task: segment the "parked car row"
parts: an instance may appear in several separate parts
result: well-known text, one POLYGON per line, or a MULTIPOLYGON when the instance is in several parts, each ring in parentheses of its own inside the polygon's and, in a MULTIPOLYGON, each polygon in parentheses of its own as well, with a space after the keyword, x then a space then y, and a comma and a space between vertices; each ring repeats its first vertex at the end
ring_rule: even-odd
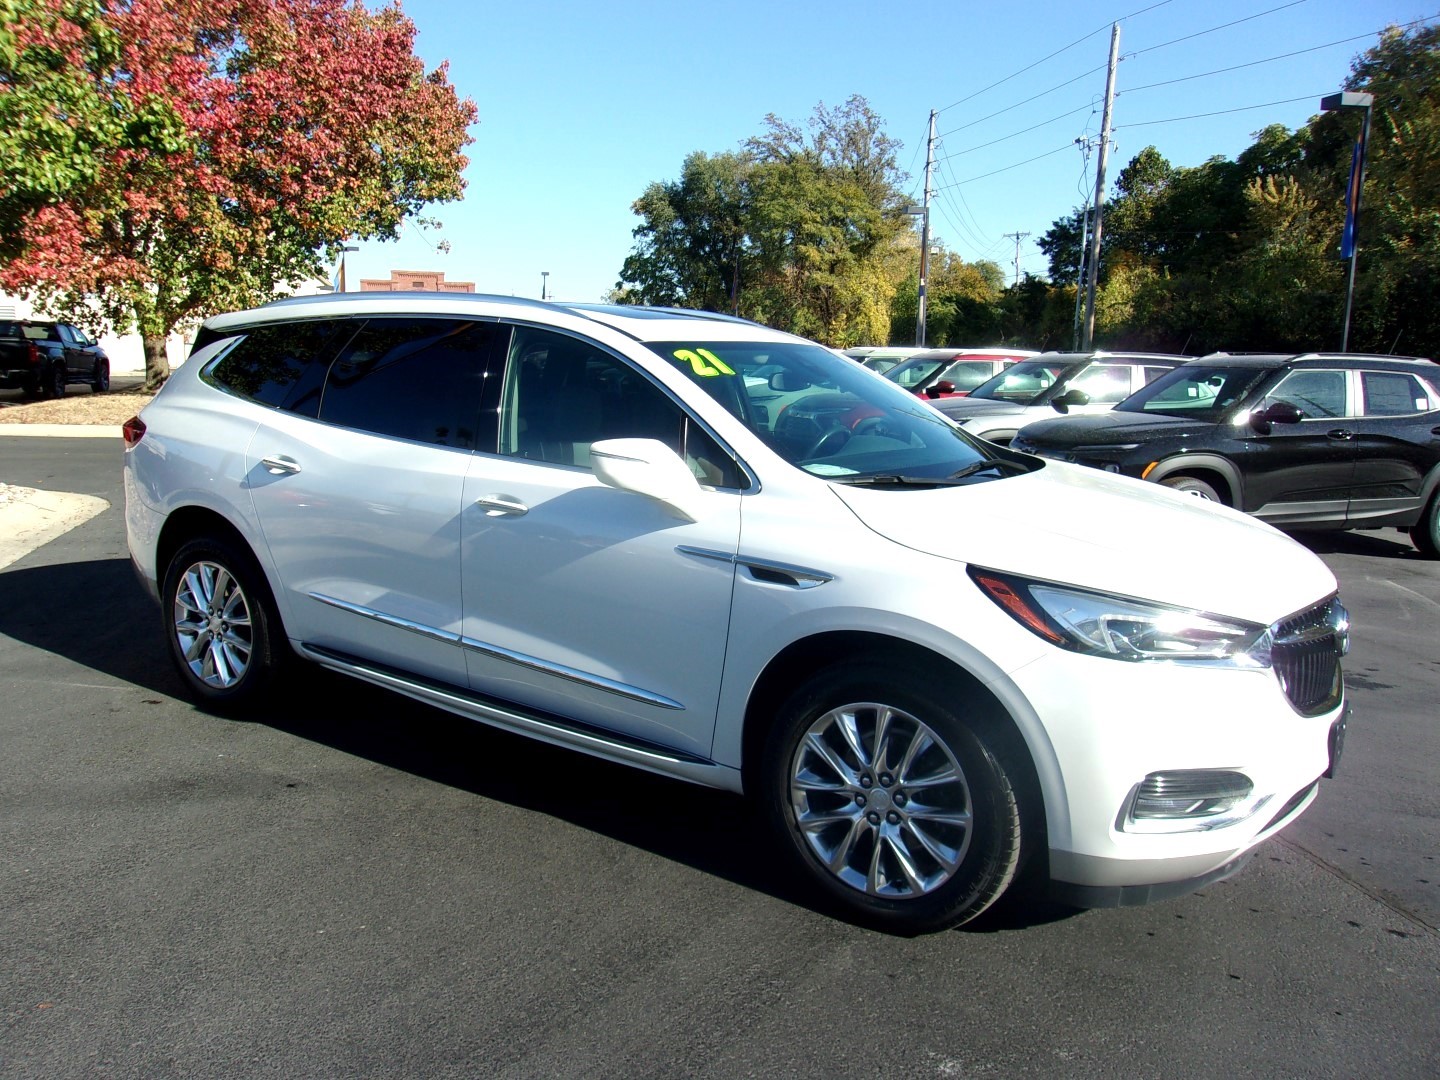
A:
POLYGON ((30 396, 52 398, 64 396, 68 385, 75 383, 87 384, 95 392, 108 391, 110 378, 109 359, 104 350, 79 328, 63 322, 24 320, 0 320, 0 389, 20 389, 30 396))
POLYGON ((591 755, 753 797, 783 853, 827 902, 868 923, 908 934, 971 920, 1023 880, 1080 905, 1132 904, 1180 894, 1228 875, 1308 807, 1339 759, 1347 709, 1341 667, 1350 627, 1332 574, 1316 555, 1258 520, 1162 487, 997 446, 959 429, 923 399, 814 343, 728 316, 419 293, 315 296, 208 319, 189 357, 125 431, 126 530, 132 562, 158 604, 167 647, 185 687, 209 709, 248 709, 298 689, 278 676, 301 659, 485 723, 591 755))
POLYGON ((1176 367, 1100 415, 1056 416, 1026 425, 1010 444, 1015 449, 1156 483, 1241 510, 1286 529, 1355 529, 1397 527, 1407 530, 1417 548, 1430 559, 1440 557, 1440 366, 1426 359, 1324 353, 1231 355, 1220 352, 1176 367))
POLYGON ((931 400, 964 396, 1023 358, 1039 355, 1030 350, 1011 350, 997 347, 984 349, 924 349, 882 374, 907 390, 931 400))

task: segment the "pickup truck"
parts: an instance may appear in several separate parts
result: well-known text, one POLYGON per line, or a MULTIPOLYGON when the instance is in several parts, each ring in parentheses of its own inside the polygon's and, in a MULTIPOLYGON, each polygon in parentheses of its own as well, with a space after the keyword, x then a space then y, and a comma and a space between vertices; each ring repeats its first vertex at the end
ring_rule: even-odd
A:
POLYGON ((70 324, 46 321, 0 319, 0 389, 20 389, 30 396, 57 398, 64 395, 67 385, 77 383, 89 385, 95 393, 109 389, 110 375, 108 355, 85 332, 70 324))

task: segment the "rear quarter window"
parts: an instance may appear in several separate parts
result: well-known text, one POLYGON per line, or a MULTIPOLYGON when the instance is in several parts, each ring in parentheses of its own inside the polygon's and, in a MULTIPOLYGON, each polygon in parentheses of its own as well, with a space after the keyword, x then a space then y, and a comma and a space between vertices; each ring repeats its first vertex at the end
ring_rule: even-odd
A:
POLYGON ((325 369, 339 344, 352 332, 356 324, 346 320, 323 320, 299 323, 271 324, 251 329, 206 372, 207 380, 237 395, 276 409, 301 396, 307 387, 314 386, 313 406, 296 410, 313 416, 318 410, 318 388, 323 382, 325 369))

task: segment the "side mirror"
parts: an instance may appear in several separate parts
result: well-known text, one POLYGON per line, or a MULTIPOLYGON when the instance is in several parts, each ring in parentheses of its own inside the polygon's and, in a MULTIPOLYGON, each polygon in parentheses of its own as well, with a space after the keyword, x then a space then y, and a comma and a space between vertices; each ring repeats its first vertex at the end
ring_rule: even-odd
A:
POLYGON ((1090 401, 1089 395, 1077 388, 1073 388, 1058 396, 1051 401, 1051 405, 1058 413, 1068 413, 1070 407, 1087 405, 1090 401))
POLYGON ((1274 423, 1295 424, 1304 419, 1304 413, 1291 402, 1277 401, 1264 408, 1255 410, 1250 414, 1250 425, 1258 434, 1270 434, 1274 423))
POLYGON ((935 399, 945 395, 954 394, 956 389, 955 384, 949 380, 940 380, 925 389, 924 392, 928 398, 935 399))
POLYGON ((646 496, 668 504, 689 517, 688 507, 691 501, 702 493, 699 481, 676 452, 658 440, 641 438, 619 438, 597 441, 590 446, 590 465, 597 478, 608 486, 646 496))

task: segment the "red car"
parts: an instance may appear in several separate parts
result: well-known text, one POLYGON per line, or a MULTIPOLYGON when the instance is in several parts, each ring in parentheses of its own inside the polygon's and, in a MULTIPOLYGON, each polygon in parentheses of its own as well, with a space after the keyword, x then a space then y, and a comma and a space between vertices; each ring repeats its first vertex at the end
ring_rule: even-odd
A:
POLYGON ((916 394, 930 399, 963 396, 1013 363, 1037 355, 1034 351, 1002 348, 984 349, 958 348, 925 349, 883 373, 885 377, 916 394))

